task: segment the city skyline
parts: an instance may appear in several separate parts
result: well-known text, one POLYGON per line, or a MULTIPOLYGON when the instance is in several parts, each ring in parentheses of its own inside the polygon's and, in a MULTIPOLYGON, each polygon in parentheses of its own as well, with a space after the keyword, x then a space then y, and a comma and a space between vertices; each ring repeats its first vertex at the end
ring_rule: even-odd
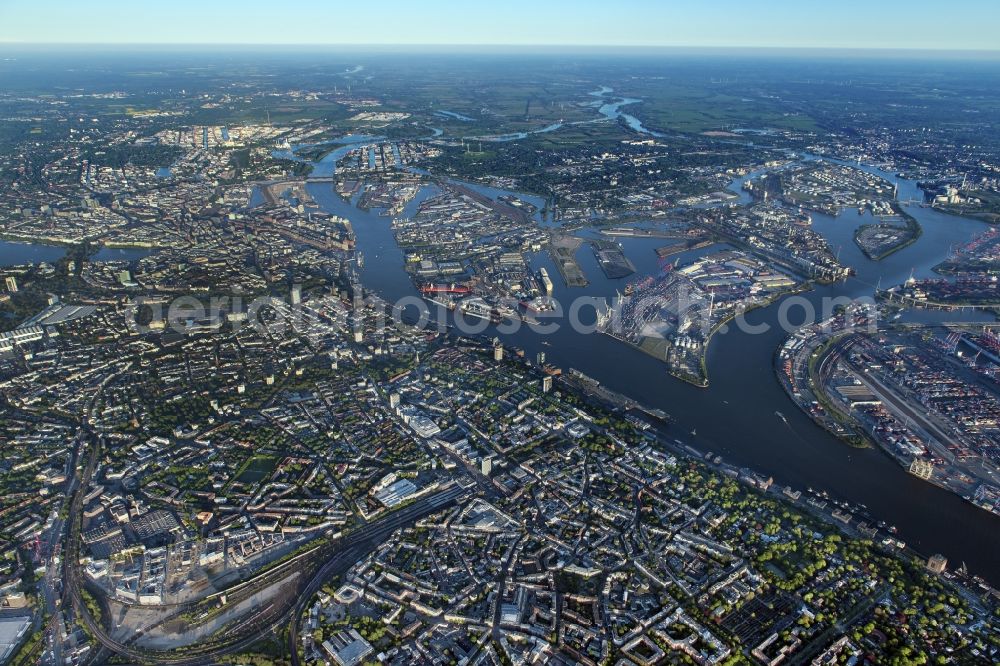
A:
POLYGON ((812 9, 781 0, 759 7, 722 0, 706 8, 634 0, 460 5, 455 2, 264 5, 259 2, 0 2, 0 532, 0 665, 345 666, 573 664, 742 666, 1000 664, 1000 113, 1000 48, 988 37, 1000 12, 982 2, 843 4, 812 9))
POLYGON ((395 1, 363 6, 312 2, 300 3, 295 13, 282 22, 271 6, 257 1, 241 3, 225 0, 207 6, 186 0, 166 5, 133 4, 115 0, 83 4, 49 0, 0 8, 0 44, 99 44, 338 45, 454 46, 657 47, 870 49, 912 49, 930 51, 998 51, 995 28, 1000 22, 1000 10, 991 3, 969 0, 949 6, 954 20, 930 20, 940 9, 926 2, 863 4, 854 0, 834 6, 806 7, 784 0, 759 8, 728 0, 701 8, 633 0, 611 6, 594 2, 573 3, 557 0, 540 5, 517 0, 500 7, 469 7, 447 0, 438 0, 417 6, 395 1))

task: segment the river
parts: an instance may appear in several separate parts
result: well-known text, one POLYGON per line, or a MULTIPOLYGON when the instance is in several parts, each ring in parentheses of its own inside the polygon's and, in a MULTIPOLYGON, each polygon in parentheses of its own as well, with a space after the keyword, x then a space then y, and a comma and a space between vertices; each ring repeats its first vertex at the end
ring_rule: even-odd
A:
POLYGON ((590 95, 597 98, 595 104, 598 108, 598 112, 607 119, 614 120, 622 119, 632 130, 655 138, 666 136, 661 133, 645 127, 639 119, 622 111, 622 107, 638 103, 643 100, 636 98, 619 98, 614 101, 609 101, 613 88, 602 86, 596 91, 592 91, 590 95))
MULTIPOLYGON (((792 402, 775 377, 772 358, 787 334, 777 325, 782 299, 745 316, 749 324, 768 324, 768 333, 752 335, 733 327, 714 336, 706 357, 711 385, 703 390, 669 376, 660 361, 601 334, 578 334, 565 324, 554 334, 541 336, 526 326, 504 337, 505 342, 525 349, 530 358, 543 351, 552 365, 577 368, 610 388, 651 406, 663 409, 675 418, 674 436, 700 450, 720 454, 730 463, 755 469, 783 485, 826 492, 835 499, 866 506, 873 516, 898 527, 900 538, 923 554, 942 553, 955 565, 964 561, 969 569, 996 584, 1000 582, 1000 519, 953 494, 914 477, 877 449, 853 449, 819 427, 792 402), (780 410, 787 422, 775 415, 780 410)), ((932 276, 932 267, 945 258, 952 244, 965 242, 986 228, 985 224, 913 205, 907 210, 922 225, 923 233, 915 243, 877 263, 866 258, 852 239, 856 226, 873 220, 849 208, 836 217, 813 213, 813 227, 827 239, 843 263, 854 268, 857 275, 845 281, 820 287, 804 295, 817 314, 822 312, 823 298, 871 296, 878 281, 885 287, 903 282, 912 273, 918 277, 932 276)), ((337 197, 328 184, 310 184, 310 193, 321 206, 352 221, 365 260, 361 278, 366 286, 390 301, 417 294, 403 267, 403 254, 394 242, 390 218, 358 209, 337 197)), ((546 252, 529 255, 534 268, 545 267, 554 278, 555 297, 566 303, 580 294, 611 298, 628 280, 607 280, 586 244, 576 256, 591 282, 585 289, 567 289, 546 252)), ((661 239, 621 238, 622 245, 641 275, 654 272, 658 264, 653 248, 666 243, 661 239)), ((915 182, 899 179, 899 200, 913 199, 918 192, 915 182)), ((403 213, 412 216, 418 203, 431 191, 428 187, 403 213)), ((739 177, 729 187, 746 202, 739 177)), ((718 246, 677 256, 683 261, 718 246)), ((865 167, 893 181, 894 175, 865 167)), ((936 313, 917 317, 941 317, 936 313)))
MULTIPOLYGON (((746 315, 749 324, 769 324, 769 332, 752 336, 734 327, 713 337, 707 358, 710 386, 703 390, 668 376, 662 363, 603 334, 578 334, 564 324, 555 334, 540 336, 527 327, 505 336, 506 343, 526 349, 530 357, 543 350, 553 365, 577 368, 609 387, 675 417, 674 436, 700 450, 721 454, 729 462, 772 475, 778 484, 825 491, 835 498, 867 506, 874 516, 898 527, 900 537, 922 553, 942 552, 954 564, 965 561, 970 571, 1000 585, 1000 519, 937 487, 915 478, 877 449, 852 449, 813 423, 787 396, 773 372, 773 355, 786 336, 777 324, 782 300, 746 315), (775 416, 777 410, 785 415, 787 423, 775 416)), ((853 241, 854 228, 870 219, 849 208, 836 218, 813 213, 813 228, 826 237, 844 264, 854 267, 856 275, 846 281, 820 287, 805 295, 818 313, 825 297, 871 295, 879 280, 884 287, 900 283, 912 273, 918 277, 930 276, 932 267, 945 258, 952 244, 963 243, 987 228, 983 223, 912 205, 907 211, 922 225, 923 235, 912 245, 877 263, 866 258, 853 241)), ((403 267, 403 254, 393 239, 390 218, 359 209, 338 197, 328 183, 310 183, 307 187, 319 206, 351 220, 365 260, 361 278, 366 286, 391 301, 417 293, 403 267)), ((577 256, 591 283, 583 289, 566 288, 547 253, 530 254, 532 267, 545 267, 554 278, 555 296, 566 303, 579 294, 611 298, 627 280, 607 280, 586 244, 577 256)), ((0 241, 0 265, 56 260, 65 253, 63 248, 0 241)), ((656 271, 657 261, 653 249, 666 241, 624 237, 621 244, 641 275, 656 271)), ((341 147, 325 156, 312 176, 333 176, 337 159, 353 147, 375 137, 350 137, 341 147)), ((919 195, 915 181, 899 179, 899 198, 904 201, 919 195)), ((427 186, 406 208, 403 215, 412 215, 421 200, 436 190, 427 186)), ((740 177, 729 186, 745 203, 740 177)), ((504 191, 475 186, 493 197, 504 191)), ((713 248, 678 256, 683 261, 713 248)), ((864 168, 895 181, 894 176, 869 167, 864 168)), ((539 197, 524 196, 539 205, 539 197)))
POLYGON ((612 88, 601 86, 601 88, 588 94, 597 98, 592 104, 598 111, 602 118, 569 122, 559 121, 534 130, 514 132, 494 135, 477 135, 463 137, 468 140, 476 140, 490 142, 508 142, 524 139, 532 135, 550 133, 567 126, 582 125, 609 120, 616 121, 620 118, 634 131, 654 137, 661 137, 666 135, 645 127, 639 119, 622 111, 622 107, 641 102, 639 98, 611 98, 612 88))

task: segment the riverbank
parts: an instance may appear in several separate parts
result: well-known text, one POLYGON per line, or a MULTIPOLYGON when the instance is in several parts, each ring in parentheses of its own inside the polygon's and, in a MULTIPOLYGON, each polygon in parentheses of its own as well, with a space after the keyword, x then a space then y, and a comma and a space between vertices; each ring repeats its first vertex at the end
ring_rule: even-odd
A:
POLYGON ((776 293, 765 299, 757 301, 742 310, 739 309, 727 315, 712 325, 701 347, 699 362, 700 376, 687 373, 679 372, 666 360, 667 340, 647 337, 638 345, 604 330, 600 331, 620 342, 638 350, 649 356, 663 361, 667 368, 667 374, 675 378, 698 388, 709 388, 710 380, 707 365, 707 356, 713 339, 717 333, 728 331, 728 324, 738 317, 746 315, 758 309, 765 308, 786 297, 794 294, 809 292, 813 287, 814 281, 807 281, 794 288, 776 293), (655 340, 661 344, 651 345, 646 345, 647 340, 655 340))
POLYGON ((969 211, 967 206, 961 205, 950 205, 930 204, 931 208, 945 214, 975 220, 994 226, 1000 224, 1000 213, 985 211, 969 211))
POLYGON ((923 233, 921 226, 915 218, 904 210, 900 209, 899 216, 903 218, 907 235, 900 241, 893 244, 885 250, 876 254, 871 252, 862 241, 861 237, 864 232, 875 229, 887 228, 900 229, 894 225, 882 223, 870 225, 862 225, 855 230, 854 237, 855 242, 864 254, 873 261, 880 261, 905 248, 917 242, 923 233))
POLYGON ((797 287, 777 293, 766 299, 754 304, 740 312, 735 312, 722 320, 710 331, 706 340, 702 356, 701 363, 704 379, 703 388, 708 386, 710 381, 707 366, 707 355, 714 336, 721 330, 728 330, 728 323, 735 320, 737 316, 743 316, 758 309, 765 308, 788 296, 808 292, 813 289, 814 281, 807 281, 797 287))
POLYGON ((567 287, 584 287, 588 285, 589 281, 575 258, 576 253, 584 243, 583 239, 567 234, 553 234, 550 239, 548 250, 556 267, 567 287))
MULTIPOLYGON (((55 263, 69 256, 76 259, 83 258, 79 253, 83 246, 78 243, 44 243, 0 238, 0 266, 13 266, 26 264, 55 263)), ((110 242, 99 244, 85 244, 86 260, 98 262, 113 261, 129 261, 143 258, 165 249, 163 246, 140 243, 120 243, 110 242)))
POLYGON ((156 251, 165 249, 169 246, 160 245, 148 242, 125 242, 109 241, 100 244, 100 247, 109 249, 124 250, 152 250, 156 251))
POLYGON ((78 247, 84 244, 89 244, 96 249, 105 248, 127 250, 131 249, 142 250, 164 250, 166 246, 145 242, 108 241, 96 242, 99 238, 77 241, 56 237, 41 237, 33 235, 29 236, 7 233, 0 233, 0 241, 19 245, 40 248, 48 247, 61 249, 78 247))
POLYGON ((776 355, 775 372, 789 396, 817 424, 855 449, 869 448, 877 450, 893 463, 915 478, 941 489, 992 515, 997 514, 973 502, 970 489, 981 483, 988 484, 992 480, 984 476, 978 478, 967 469, 942 467, 941 474, 925 475, 915 474, 911 467, 914 457, 891 441, 875 435, 874 425, 852 417, 853 407, 827 390, 827 382, 841 363, 846 365, 849 371, 886 406, 892 411, 891 404, 879 390, 882 383, 847 360, 851 348, 862 341, 866 333, 853 329, 853 322, 848 329, 832 331, 823 336, 815 336, 813 344, 803 345, 793 357, 796 361, 788 374, 782 374, 780 361, 788 358, 780 351, 789 349, 789 342, 782 346, 776 355), (801 379, 806 379, 806 392, 790 382, 790 378, 801 379), (801 359, 807 359, 805 372, 802 367, 801 359), (870 425, 873 429, 870 434, 867 429, 870 425))
POLYGON ((789 368, 782 368, 783 351, 788 349, 789 341, 775 350, 772 366, 776 377, 788 395, 800 410, 812 419, 814 423, 853 448, 861 449, 870 448, 871 440, 862 432, 856 431, 855 424, 832 403, 822 388, 817 386, 815 381, 816 367, 825 353, 832 347, 840 342, 848 333, 832 333, 829 337, 817 338, 815 345, 803 345, 803 349, 795 357, 800 363, 793 362, 789 368), (792 377, 806 382, 802 387, 792 383, 792 377), (805 369, 801 365, 801 360, 804 356, 806 360, 805 369), (803 392, 803 387, 808 393, 803 392))
POLYGON ((95 239, 86 239, 82 241, 71 240, 55 236, 52 237, 48 236, 26 235, 7 232, 0 232, 0 241, 36 247, 45 247, 66 248, 78 246, 82 243, 92 242, 95 239))
MULTIPOLYGON (((529 359, 543 351, 550 365, 581 370, 605 387, 672 415, 676 421, 674 436, 697 430, 697 437, 682 437, 691 447, 725 456, 729 460, 794 487, 810 488, 869 508, 870 514, 899 527, 900 535, 922 552, 939 552, 994 581, 1000 581, 1000 565, 988 554, 1000 550, 1000 524, 994 516, 973 508, 958 497, 915 478, 874 448, 858 449, 848 446, 801 411, 773 374, 773 356, 787 335, 779 320, 783 298, 746 314, 754 334, 734 326, 716 331, 706 352, 706 367, 712 383, 706 388, 673 378, 647 354, 608 335, 589 335, 565 325, 542 334, 526 325, 513 331, 489 328, 483 334, 524 350, 529 359), (776 421, 775 412, 787 415, 787 426, 776 421)), ((924 229, 920 240, 881 262, 870 261, 852 241, 855 218, 847 211, 839 220, 816 214, 812 226, 835 248, 841 248, 841 263, 856 271, 856 276, 829 282, 812 282, 813 290, 801 296, 814 313, 820 313, 828 299, 870 297, 876 284, 898 284, 912 273, 921 278, 945 258, 949 245, 967 242, 986 226, 922 208, 912 211, 924 229)), ((365 261, 361 277, 366 287, 392 300, 417 294, 404 269, 404 256, 395 243, 389 221, 350 207, 327 186, 311 185, 316 202, 331 212, 352 220, 365 261)), ((557 281, 554 298, 570 302, 575 294, 611 300, 621 285, 605 278, 591 252, 580 253, 579 263, 593 281, 578 291, 557 281)), ((622 238, 627 253, 641 274, 655 274, 658 269, 655 238, 622 238)), ((559 270, 547 251, 531 255, 532 269, 546 267, 550 275, 559 270)), ((910 182, 899 181, 900 200, 913 199, 910 182)))

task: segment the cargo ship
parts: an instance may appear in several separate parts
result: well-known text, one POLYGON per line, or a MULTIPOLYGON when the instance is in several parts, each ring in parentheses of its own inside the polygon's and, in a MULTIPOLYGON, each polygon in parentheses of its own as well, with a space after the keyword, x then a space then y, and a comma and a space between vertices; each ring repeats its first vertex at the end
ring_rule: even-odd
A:
POLYGON ((443 284, 428 283, 419 288, 423 295, 434 294, 444 294, 467 295, 473 291, 470 286, 455 283, 443 284))

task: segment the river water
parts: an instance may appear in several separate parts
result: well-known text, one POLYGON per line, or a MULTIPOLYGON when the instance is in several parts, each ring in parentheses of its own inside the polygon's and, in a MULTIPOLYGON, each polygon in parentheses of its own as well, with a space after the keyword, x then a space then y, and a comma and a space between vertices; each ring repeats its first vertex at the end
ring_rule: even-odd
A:
POLYGON ((645 127, 639 119, 622 111, 622 107, 638 103, 643 100, 636 98, 621 98, 611 101, 612 88, 602 85, 601 88, 589 94, 597 99, 598 112, 607 119, 614 120, 622 119, 632 130, 655 138, 665 136, 663 134, 645 127))
POLYGON ((475 135, 465 137, 466 139, 493 142, 509 142, 524 139, 531 135, 550 133, 569 125, 583 125, 604 120, 616 121, 620 118, 634 131, 654 137, 661 137, 666 135, 645 127, 639 119, 622 111, 623 107, 641 102, 639 98, 610 98, 613 89, 603 85, 599 90, 588 93, 596 99, 592 105, 597 109, 602 118, 591 120, 583 120, 566 123, 560 120, 535 130, 515 132, 493 135, 475 135))
MULTIPOLYGON (((814 424, 788 397, 774 375, 773 356, 787 334, 778 325, 781 301, 747 314, 747 323, 769 325, 767 333, 748 334, 735 327, 715 335, 706 355, 711 386, 703 390, 668 376, 662 362, 601 334, 579 334, 564 324, 556 333, 542 336, 525 327, 504 337, 506 343, 526 349, 530 357, 544 351, 550 363, 563 368, 577 368, 607 386, 652 407, 662 408, 676 419, 673 436, 698 449, 720 454, 729 462, 772 475, 778 484, 829 492, 830 496, 867 507, 875 517, 899 527, 899 536, 922 553, 942 552, 953 563, 966 562, 970 571, 1000 584, 1000 519, 910 474, 877 449, 854 450, 814 424), (788 423, 775 416, 782 411, 788 423)), ((908 209, 924 230, 917 242, 879 262, 868 260, 852 240, 855 227, 871 220, 850 209, 835 217, 813 213, 813 228, 826 237, 843 263, 854 268, 857 275, 845 281, 815 289, 804 296, 820 314, 823 298, 870 296, 879 281, 884 288, 904 281, 909 275, 930 276, 932 267, 945 258, 951 245, 965 242, 987 228, 984 224, 915 206, 908 209)), ((403 254, 394 241, 389 217, 359 209, 338 197, 329 183, 309 183, 309 191, 318 204, 330 212, 351 219, 364 260, 361 278, 366 287, 391 300, 418 295, 403 267, 403 254)), ((629 279, 607 280, 586 244, 576 255, 591 283, 583 289, 567 289, 546 252, 528 256, 533 268, 546 267, 554 282, 554 296, 565 303, 581 295, 612 298, 629 279)), ((0 241, 0 265, 57 260, 65 249, 0 241)), ((621 238, 622 246, 641 276, 651 274, 659 268, 653 249, 668 242, 661 239, 621 238)), ((337 160, 356 145, 376 138, 355 136, 319 161, 313 176, 333 176, 337 160)), ((921 198, 915 182, 899 179, 899 200, 921 198)), ((615 118, 628 100, 601 103, 601 115, 615 118)), ((430 185, 408 204, 403 215, 413 215, 419 203, 437 189, 430 185)), ((675 256, 683 262, 718 248, 714 247, 675 256)), ((743 204, 749 198, 739 189, 744 176, 730 185, 743 204)), ((476 185, 477 189, 493 197, 506 192, 476 185)), ((892 181, 894 176, 869 167, 863 167, 892 181)), ((541 206, 540 197, 521 196, 541 206)), ((612 91, 603 89, 594 95, 604 97, 612 91)), ((637 131, 651 132, 638 124, 637 131)))
MULTIPOLYGON (((539 335, 527 327, 503 336, 505 343, 523 348, 531 359, 538 352, 545 352, 548 362, 565 369, 575 367, 610 388, 651 406, 663 409, 676 419, 673 436, 699 450, 720 454, 730 463, 755 469, 783 485, 826 492, 835 499, 866 506, 874 517, 899 527, 899 537, 923 554, 944 553, 954 565, 965 561, 970 571, 1000 584, 1000 519, 950 493, 914 477, 877 449, 853 449, 819 427, 792 402, 774 376, 773 356, 787 335, 778 324, 783 299, 746 315, 748 324, 768 324, 768 332, 750 335, 734 327, 716 334, 706 355, 711 386, 699 389, 667 375, 664 364, 603 334, 579 334, 564 324, 555 334, 539 335)), ((917 242, 877 263, 866 258, 852 239, 855 228, 873 220, 849 208, 836 217, 813 213, 813 228, 826 238, 843 263, 854 268, 857 274, 846 281, 818 288, 804 295, 816 314, 807 320, 795 309, 789 317, 794 323, 814 321, 822 312, 823 298, 871 296, 877 283, 887 288, 910 277, 932 276, 932 267, 945 258, 952 244, 965 242, 987 228, 981 223, 913 205, 907 209, 920 223, 924 232, 917 242)), ((310 193, 321 206, 352 221, 360 250, 364 253, 363 284, 390 301, 418 295, 403 267, 403 254, 393 240, 390 218, 358 209, 338 197, 327 184, 311 184, 310 193)), ((546 252, 528 255, 533 268, 545 267, 553 278, 555 298, 567 303, 579 295, 612 298, 630 279, 607 280, 590 250, 585 244, 576 256, 591 283, 583 289, 567 289, 546 252)), ((622 246, 641 276, 655 272, 659 266, 653 249, 668 242, 661 239, 621 238, 622 246)), ((916 182, 899 179, 899 200, 919 198, 916 182)), ((717 246, 675 256, 682 261, 716 250, 717 246)), ((420 200, 432 193, 428 187, 403 212, 412 216, 420 200)), ((745 203, 741 177, 729 186, 745 203)), ((893 182, 894 175, 866 167, 893 182)), ((911 315, 940 319, 940 313, 911 315)))

